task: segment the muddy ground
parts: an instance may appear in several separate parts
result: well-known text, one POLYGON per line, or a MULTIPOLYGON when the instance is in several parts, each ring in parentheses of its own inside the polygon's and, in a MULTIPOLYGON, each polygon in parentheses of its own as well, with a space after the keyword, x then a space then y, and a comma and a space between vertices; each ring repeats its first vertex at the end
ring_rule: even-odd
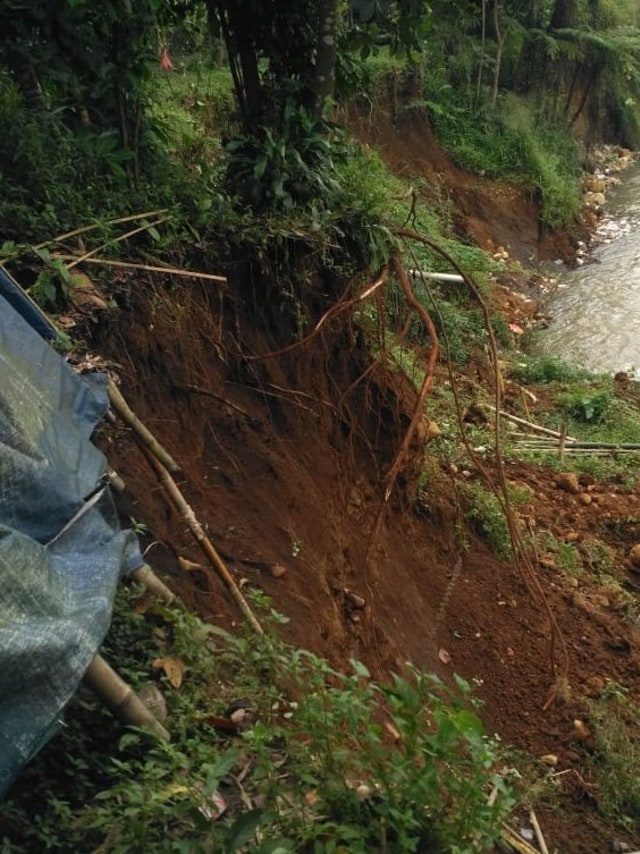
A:
MULTIPOLYGON (((640 635, 630 617, 629 599, 602 587, 588 565, 579 579, 561 571, 549 555, 539 554, 534 571, 566 644, 570 693, 544 708, 555 680, 547 606, 523 572, 496 558, 483 538, 468 525, 462 546, 457 483, 481 476, 472 466, 466 475, 439 460, 436 441, 426 447, 427 483, 417 498, 415 455, 407 462, 388 502, 384 500, 385 479, 408 423, 414 397, 409 385, 380 365, 362 379, 367 363, 355 329, 342 319, 333 321, 306 346, 277 357, 260 358, 281 344, 265 323, 260 329, 243 299, 224 296, 211 282, 166 290, 156 285, 124 282, 119 297, 122 311, 106 315, 94 328, 92 349, 109 361, 132 408, 179 462, 182 489, 239 584, 260 587, 290 621, 283 630, 287 640, 321 653, 340 666, 357 656, 381 677, 409 659, 449 679, 454 672, 479 681, 485 725, 508 745, 531 756, 540 774, 545 773, 540 757, 555 754, 556 808, 538 804, 537 811, 550 851, 592 854, 611 851, 614 839, 640 848, 640 838, 606 825, 597 814, 598 794, 590 764, 593 748, 584 698, 596 696, 609 679, 617 681, 640 703, 640 635)), ((401 126, 378 120, 374 131, 362 121, 355 131, 405 177, 425 177, 449 196, 460 236, 523 261, 574 256, 575 237, 539 234, 535 201, 526 192, 460 172, 437 146, 424 119, 401 126)), ((204 619, 230 626, 240 617, 164 493, 127 427, 104 429, 99 440, 111 463, 127 482, 122 511, 149 526, 147 559, 204 619), (179 567, 179 556, 201 566, 186 572, 179 567)), ((640 533, 640 489, 584 478, 573 492, 558 487, 555 476, 544 468, 520 462, 506 464, 507 479, 529 488, 532 501, 519 511, 534 530, 547 530, 591 555, 585 544, 595 539, 606 544, 623 590, 631 596, 640 585, 627 556, 640 533)), ((510 320, 520 322, 533 306, 503 288, 498 291, 510 320)), ((480 369, 473 365, 459 382, 477 384, 480 369)), ((449 380, 441 366, 435 385, 449 380)), ((537 403, 530 402, 530 417, 535 420, 537 403)))

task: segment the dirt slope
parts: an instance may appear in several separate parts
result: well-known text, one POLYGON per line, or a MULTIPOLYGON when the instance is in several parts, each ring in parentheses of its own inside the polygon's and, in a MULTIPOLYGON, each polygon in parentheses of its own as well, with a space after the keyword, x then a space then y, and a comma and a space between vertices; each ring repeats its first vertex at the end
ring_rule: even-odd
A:
MULTIPOLYGON (((603 825, 593 808, 598 796, 589 773, 590 738, 576 736, 574 720, 585 718, 584 696, 598 691, 607 679, 615 679, 640 700, 639 633, 625 616, 629 605, 609 599, 587 576, 577 585, 546 560, 536 569, 567 644, 572 698, 543 710, 553 680, 548 612, 514 568, 496 559, 482 538, 468 529, 466 548, 461 547, 455 484, 462 474, 451 474, 432 460, 428 484, 420 501, 411 501, 416 472, 410 465, 402 472, 402 487, 385 506, 383 482, 411 413, 412 391, 402 379, 380 367, 352 389, 367 364, 349 326, 331 325, 308 346, 276 358, 254 359, 272 350, 274 341, 254 328, 242 303, 223 298, 206 283, 172 293, 138 282, 123 285, 119 301, 129 307, 97 324, 92 347, 112 362, 130 405, 180 463, 184 492, 239 583, 258 586, 290 620, 284 631, 291 641, 324 654, 338 666, 357 656, 381 676, 409 659, 447 678, 454 672, 479 681, 487 729, 530 755, 557 754, 562 811, 539 810, 549 846, 559 852, 609 852, 612 837, 640 843, 603 825), (451 661, 444 665, 437 652, 448 651, 451 661)), ((483 183, 454 169, 429 135, 428 126, 414 123, 397 131, 389 124, 377 138, 367 137, 403 173, 437 177, 453 196, 459 231, 487 246, 504 245, 514 258, 542 252, 532 200, 509 188, 483 183)), ((239 619, 233 604, 210 569, 180 570, 177 556, 204 563, 180 516, 171 507, 127 428, 105 430, 99 439, 111 462, 128 483, 122 510, 150 527, 148 559, 203 618, 228 625, 239 619)), ((530 524, 582 543, 609 531, 610 546, 621 575, 631 585, 625 554, 637 533, 625 520, 640 518, 640 493, 615 484, 583 482, 575 495, 559 489, 549 472, 519 463, 508 467, 507 478, 531 486, 530 524)))

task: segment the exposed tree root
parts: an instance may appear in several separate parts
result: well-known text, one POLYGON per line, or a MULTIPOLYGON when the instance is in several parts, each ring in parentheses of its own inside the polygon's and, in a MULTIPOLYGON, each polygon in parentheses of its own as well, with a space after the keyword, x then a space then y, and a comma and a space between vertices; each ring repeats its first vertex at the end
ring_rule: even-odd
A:
MULTIPOLYGON (((498 350, 487 306, 472 278, 460 267, 452 256, 435 242, 417 232, 399 228, 396 233, 405 239, 423 243, 446 260, 460 275, 481 308, 489 341, 494 373, 494 406, 496 414, 494 421, 495 461, 498 480, 498 489, 481 461, 474 452, 468 440, 457 396, 456 403, 461 438, 474 464, 500 502, 508 525, 515 565, 519 570, 528 591, 533 598, 539 597, 547 614, 550 630, 550 660, 554 683, 542 706, 545 710, 557 703, 566 702, 570 692, 568 676, 569 666, 568 652, 565 640, 545 591, 536 572, 518 526, 510 501, 501 446, 499 413, 501 409, 502 380, 499 369, 498 350), (559 660, 555 647, 559 646, 559 660)), ((452 372, 449 365, 450 376, 454 387, 452 372)))

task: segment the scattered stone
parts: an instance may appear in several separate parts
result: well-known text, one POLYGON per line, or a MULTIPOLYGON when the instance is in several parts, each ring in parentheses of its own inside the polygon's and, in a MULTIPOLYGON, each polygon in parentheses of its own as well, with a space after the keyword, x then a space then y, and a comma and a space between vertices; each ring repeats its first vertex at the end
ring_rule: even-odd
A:
POLYGON ((586 680, 584 688, 588 697, 599 697, 604 689, 607 681, 601 676, 593 675, 586 680))
POLYGON ((606 182, 604 178, 599 177, 590 175, 586 177, 584 181, 585 189, 590 192, 595 193, 604 193, 606 189, 606 182))
POLYGON ((365 599, 357 594, 350 590, 345 588, 344 591, 345 598, 348 604, 349 604, 355 609, 360 610, 364 609, 365 605, 365 599))
POLYGON ((571 543, 579 541, 581 536, 579 532, 571 531, 566 534, 564 538, 566 543, 571 543))
POLYGON ((578 496, 578 501, 582 504, 586 506, 590 505, 592 502, 592 496, 587 493, 580 493, 578 496))
POLYGON ((631 549, 629 553, 629 558, 634 568, 640 569, 640 543, 636 543, 631 549))
POLYGON ((546 765, 551 767, 555 767, 558 763, 559 759, 556 754, 545 754, 540 757, 541 761, 546 765))
POLYGON ((610 601, 607 597, 603 595, 598 593, 593 596, 593 604, 599 608, 605 609, 610 607, 610 601))
POLYGON ((578 718, 573 721, 573 727, 572 738, 579 740, 588 740, 591 736, 591 732, 584 722, 578 718))
POLYGON ((546 569, 556 569, 557 565, 555 559, 549 554, 545 554, 540 556, 539 561, 540 566, 546 569))
POLYGON ((274 563, 269 565, 269 572, 273 578, 280 578, 286 574, 287 570, 282 564, 274 563))
POLYGON ((580 493, 580 487, 576 474, 570 472, 559 473, 556 479, 556 486, 564 491, 574 494, 580 493))

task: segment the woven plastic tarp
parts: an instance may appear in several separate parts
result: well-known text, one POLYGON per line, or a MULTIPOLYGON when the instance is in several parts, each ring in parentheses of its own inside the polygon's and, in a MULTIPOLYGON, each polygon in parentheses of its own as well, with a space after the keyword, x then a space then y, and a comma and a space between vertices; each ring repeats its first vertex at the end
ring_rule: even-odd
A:
POLYGON ((106 378, 96 375, 89 380, 75 373, 59 355, 0 293, 0 800, 5 794, 19 771, 57 729, 61 712, 70 699, 108 630, 118 579, 122 573, 135 569, 142 561, 134 534, 120 529, 110 491, 101 484, 107 462, 90 440, 92 431, 107 409, 106 378))

